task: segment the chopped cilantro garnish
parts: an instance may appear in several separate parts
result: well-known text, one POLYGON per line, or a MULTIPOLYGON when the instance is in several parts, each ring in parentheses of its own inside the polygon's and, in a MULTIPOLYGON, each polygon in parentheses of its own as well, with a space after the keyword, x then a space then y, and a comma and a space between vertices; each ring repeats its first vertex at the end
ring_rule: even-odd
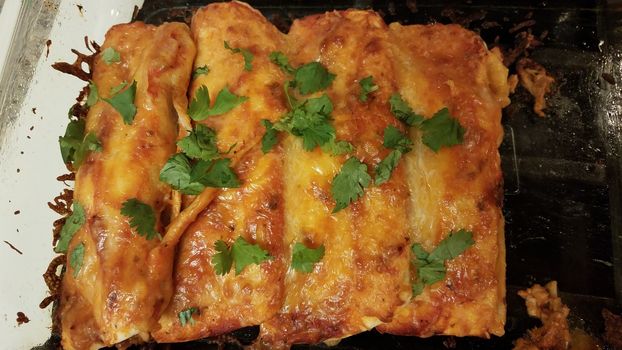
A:
POLYGON ((366 102, 369 94, 377 90, 378 90, 378 86, 373 82, 373 77, 371 76, 367 76, 359 81, 359 85, 361 89, 359 96, 359 100, 362 102, 366 102))
POLYGON ((214 267, 214 271, 219 275, 223 275, 227 274, 230 270, 233 263, 233 257, 230 249, 224 241, 219 240, 215 242, 215 251, 218 252, 212 256, 211 262, 214 267))
POLYGON ((83 242, 80 242, 79 244, 75 246, 70 255, 69 262, 70 266, 73 270, 73 277, 76 279, 83 264, 84 252, 85 247, 83 242))
MULTIPOLYGON (((337 141, 335 129, 330 123, 333 106, 331 101, 326 94, 300 102, 290 93, 290 88, 297 88, 302 95, 312 93, 328 88, 336 76, 331 73, 319 62, 311 62, 295 69, 290 65, 286 56, 280 52, 271 52, 270 57, 271 61, 280 67, 286 73, 294 75, 294 79, 284 83, 284 90, 287 101, 291 109, 282 119, 271 127, 275 130, 288 132, 296 136, 302 137, 304 150, 310 151, 319 146, 324 151, 336 155, 350 153, 354 149, 353 145, 345 141, 337 141)), ((269 149, 268 145, 271 138, 276 136, 265 125, 267 131, 261 143, 266 142, 265 148, 269 149)))
POLYGON ((131 125, 133 121, 137 111, 134 101, 136 92, 136 81, 132 81, 134 82, 128 88, 115 94, 109 99, 103 97, 103 100, 110 104, 122 117, 125 124, 131 125))
POLYGON ((268 252, 256 244, 251 244, 242 237, 238 237, 230 248, 227 245, 224 241, 220 240, 215 242, 215 247, 217 252, 212 258, 212 263, 217 274, 223 275, 228 273, 233 263, 235 263, 235 267, 236 275, 239 275, 245 267, 251 264, 259 264, 264 261, 272 259, 268 252))
POLYGON ((273 63, 283 70, 283 71, 288 74, 292 74, 296 71, 295 70, 289 63, 287 56, 285 56, 282 52, 276 51, 270 53, 269 57, 272 63, 273 63))
POLYGON ((64 136, 59 137, 59 143, 62 157, 65 164, 72 164, 74 161, 74 156, 76 151, 80 148, 83 138, 84 138, 85 122, 84 120, 71 120, 67 126, 64 136))
POLYGON ((93 151, 98 152, 102 151, 102 146, 96 135, 92 133, 88 133, 75 151, 73 158, 72 166, 74 170, 78 169, 86 158, 89 153, 93 151))
POLYGON ((203 184, 196 182, 190 182, 190 173, 192 169, 192 166, 188 157, 183 154, 179 153, 170 157, 160 172, 160 180, 168 184, 173 188, 185 194, 192 195, 196 195, 201 193, 205 187, 203 184))
POLYGON ((362 196, 365 188, 369 186, 371 179, 370 175, 367 172, 367 166, 354 157, 350 157, 343 165, 339 173, 334 178, 331 185, 331 193, 336 203, 336 205, 332 212, 335 213, 347 207, 351 202, 356 200, 362 196))
POLYGON ((62 228, 60 233, 60 237, 54 249, 55 253, 66 253, 71 240, 74 235, 86 221, 86 215, 83 207, 77 201, 73 201, 73 210, 72 214, 65 219, 65 223, 62 228))
POLYGON ((375 185, 379 185, 387 181, 388 181, 393 171, 396 167, 402 155, 410 151, 412 146, 412 141, 405 135, 401 133, 399 129, 389 124, 384 131, 384 140, 383 145, 387 148, 392 149, 388 156, 383 159, 376 167, 375 185))
POLYGON ((111 87, 110 90, 109 94, 112 95, 114 95, 118 93, 122 90, 128 85, 127 81, 122 81, 119 85, 111 87))
POLYGON ((152 207, 147 204, 142 202, 135 198, 133 198, 125 201, 122 205, 121 210, 121 214, 129 218, 130 220, 130 226, 135 229, 140 236, 144 236, 148 241, 160 235, 156 229, 156 215, 152 207))
POLYGON ((447 108, 443 108, 437 112, 430 118, 425 120, 421 125, 421 129, 423 133, 422 138, 422 142, 436 153, 442 147, 448 147, 460 144, 462 143, 465 130, 456 119, 451 116, 447 108))
POLYGON ((398 93, 392 95, 389 101, 391 106, 391 111, 395 116, 398 119, 410 126, 415 126, 421 129, 422 133, 422 142, 436 153, 440 148, 454 146, 462 143, 465 130, 460 124, 458 120, 451 116, 448 109, 444 108, 435 113, 431 118, 427 119, 420 115, 414 113, 408 104, 404 101, 398 93))
POLYGON ((264 154, 269 152, 278 142, 278 131, 273 127, 273 123, 266 119, 262 119, 261 123, 266 130, 262 138, 262 145, 261 149, 264 154))
POLYGON ((89 93, 86 102, 86 106, 90 107, 97 103, 99 99, 99 96, 97 87, 94 82, 91 81, 89 84, 89 93))
POLYGON ((108 65, 112 64, 113 63, 120 62, 120 53, 115 50, 114 48, 110 47, 108 47, 101 52, 101 57, 104 62, 108 65))
POLYGON ((294 83, 300 93, 304 95, 323 90, 329 87, 336 76, 328 71, 320 62, 311 62, 297 68, 294 73, 294 83))
POLYGON ((394 169, 396 168, 403 153, 398 150, 393 150, 380 162, 379 162, 375 169, 375 184, 378 185, 382 184, 388 181, 390 178, 394 169))
POLYGON ((319 97, 308 99, 304 103, 300 104, 293 110, 288 113, 278 122, 274 126, 275 130, 286 131, 296 136, 302 137, 303 141, 303 148, 309 152, 318 146, 322 147, 327 144, 330 149, 340 150, 348 148, 343 144, 339 144, 335 143, 335 129, 330 123, 330 115, 333 109, 332 103, 326 94, 319 97))
POLYGON ((308 273, 312 271, 315 264, 319 262, 323 257, 325 253, 325 249, 324 244, 315 249, 306 247, 303 243, 297 242, 294 246, 292 252, 292 268, 297 271, 308 273))
POLYGON ((240 183, 238 178, 234 171, 230 168, 230 159, 224 158, 210 161, 200 160, 193 165, 186 155, 179 153, 172 156, 166 163, 160 172, 160 180, 170 185, 175 189, 185 194, 194 195, 200 194, 206 187, 215 187, 220 188, 224 187, 231 188, 239 187, 240 183))
POLYGON ((321 146, 322 151, 329 153, 334 156, 346 154, 354 152, 354 146, 350 143, 346 141, 336 141, 333 137, 329 141, 321 146))
POLYGON ((192 315, 199 312, 198 308, 194 307, 190 307, 179 312, 178 317, 180 321, 182 327, 186 326, 186 324, 194 325, 195 321, 192 317, 192 315))
POLYGON ((240 186, 240 182, 237 176, 230 166, 231 159, 226 158, 223 158, 211 161, 207 161, 201 160, 194 165, 190 173, 190 183, 201 183, 204 187, 225 188, 236 188, 240 186))
POLYGON ((471 232, 463 229, 460 230, 450 232, 448 236, 442 240, 436 248, 430 253, 426 252, 420 244, 413 244, 411 250, 414 256, 412 261, 417 271, 417 276, 412 286, 414 297, 422 293, 425 286, 430 285, 445 279, 446 271, 445 262, 455 258, 460 255, 467 249, 474 244, 471 232))
POLYGON ((304 95, 309 94, 323 90, 330 86, 336 75, 331 73, 319 62, 311 62, 295 68, 290 65, 287 57, 281 52, 275 51, 270 54, 270 60, 279 67, 286 73, 294 76, 293 80, 285 84, 285 89, 291 107, 291 99, 287 90, 289 87, 298 88, 299 93, 304 95))
POLYGON ((412 145, 412 141, 396 127, 390 125, 385 128, 384 133, 384 137, 383 144, 386 148, 398 150, 403 153, 408 153, 411 149, 412 145))
POLYGON ((205 66, 198 67, 193 71, 192 78, 193 80, 197 78, 198 76, 203 75, 207 75, 210 71, 209 67, 207 65, 203 65, 205 66))
POLYGON ((287 102, 291 109, 295 109, 298 105, 299 107, 298 101, 295 96, 293 96, 290 92, 290 88, 292 88, 295 86, 294 81, 288 81, 284 83, 283 88, 284 86, 284 91, 286 98, 287 102))
POLYGON ((177 142, 177 144, 180 148, 188 157, 208 161, 218 158, 220 155, 216 143, 216 134, 214 130, 202 124, 196 124, 195 128, 185 137, 177 142))
POLYGON ((194 98, 189 104, 188 113, 191 118, 196 121, 202 121, 210 116, 223 114, 231 110, 248 99, 246 96, 238 96, 230 92, 228 88, 226 87, 221 90, 217 96, 213 106, 210 106, 210 100, 208 88, 203 85, 197 91, 194 98))
POLYGON ((399 94, 395 93, 390 97, 389 102, 391 107, 391 111, 397 119, 401 121, 410 126, 418 126, 424 121, 424 117, 420 115, 413 112, 413 111, 406 101, 405 102, 399 94))
POLYGON ((268 252, 256 244, 251 244, 242 237, 238 237, 231 248, 231 252, 235 265, 236 275, 240 274, 247 265, 254 264, 259 264, 272 258, 268 252))
POLYGON ((224 47, 229 50, 233 53, 241 53, 243 57, 244 61, 244 68, 247 72, 252 70, 252 62, 254 58, 254 56, 249 50, 242 48, 232 48, 227 41, 224 41, 224 47))

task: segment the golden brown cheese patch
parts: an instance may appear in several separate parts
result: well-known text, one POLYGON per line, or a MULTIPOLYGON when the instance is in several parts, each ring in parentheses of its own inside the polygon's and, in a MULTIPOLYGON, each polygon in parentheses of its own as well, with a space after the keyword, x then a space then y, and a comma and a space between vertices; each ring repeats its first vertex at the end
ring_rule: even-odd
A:
POLYGON ((439 334, 487 337, 491 334, 502 335, 505 318, 505 266, 502 203, 502 178, 498 150, 502 137, 501 110, 508 102, 507 71, 496 54, 487 51, 484 44, 478 36, 456 25, 403 26, 392 23, 390 32, 400 93, 416 112, 428 117, 445 106, 466 130, 462 144, 435 153, 421 143, 421 136, 413 130, 414 150, 405 157, 411 197, 411 240, 423 245, 426 250, 431 250, 452 230, 466 229, 472 231, 475 245, 460 256, 448 262, 446 279, 427 288, 409 304, 397 309, 392 322, 378 327, 381 332, 407 335, 428 336, 439 334))
POLYGON ((248 97, 248 101, 222 115, 209 117, 204 123, 217 131, 218 146, 223 153, 230 149, 229 155, 242 183, 241 188, 222 191, 207 189, 216 195, 186 231, 178 247, 173 301, 159 322, 161 328, 152 335, 159 342, 175 342, 222 334, 245 326, 256 325, 273 316, 280 308, 284 294, 283 279, 287 261, 283 247, 282 152, 277 149, 264 156, 260 149, 260 141, 266 129, 260 124, 263 118, 275 122, 285 111, 283 88, 284 76, 278 67, 269 61, 270 52, 283 50, 284 36, 259 13, 245 4, 232 2, 212 4, 198 11, 193 18, 192 30, 198 49, 195 67, 208 66, 211 72, 197 77, 192 83, 191 96, 202 86, 206 86, 213 102, 221 89, 228 87, 233 94, 248 97), (269 251, 273 259, 260 265, 250 265, 238 276, 233 269, 225 277, 215 274, 211 260, 215 253, 214 244, 217 240, 223 240, 231 245, 238 236, 269 251), (223 47, 226 40, 231 47, 249 50, 254 55, 251 71, 244 70, 244 57, 223 47), (195 306, 200 312, 193 316, 194 324, 182 327, 178 317, 179 312, 195 306))
MULTIPOLYGON (((170 276, 162 276, 155 266, 149 262, 149 252, 158 245, 158 238, 148 241, 130 228, 127 218, 120 213, 122 203, 131 198, 137 198, 153 207, 158 214, 165 210, 169 187, 159 181, 159 171, 174 150, 177 132, 177 111, 185 110, 187 101, 185 95, 195 51, 188 27, 182 24, 167 24, 157 27, 137 23, 115 26, 108 31, 103 48, 113 47, 121 55, 121 62, 108 65, 98 56, 96 60, 93 78, 101 97, 110 97, 110 89, 124 82, 137 81, 135 104, 137 112, 132 126, 124 124, 120 115, 112 106, 101 100, 90 109, 87 119, 86 130, 95 134, 103 146, 102 152, 92 152, 77 173, 74 199, 85 208, 86 222, 73 238, 69 247, 69 253, 80 243, 84 243, 85 251, 83 265, 76 279, 72 273, 64 273, 60 309, 64 349, 88 349, 114 344, 134 336, 148 339, 150 329, 170 298, 170 276)), ((160 221, 158 227, 162 233, 160 221)))

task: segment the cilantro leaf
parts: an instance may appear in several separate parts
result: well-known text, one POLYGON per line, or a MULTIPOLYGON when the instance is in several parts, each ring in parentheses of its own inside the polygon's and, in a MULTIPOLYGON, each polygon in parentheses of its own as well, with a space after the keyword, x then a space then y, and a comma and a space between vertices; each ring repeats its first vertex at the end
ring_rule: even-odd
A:
POLYGON ((336 205, 332 212, 335 213, 347 207, 351 202, 356 200, 362 196, 365 188, 369 186, 371 179, 370 175, 367 172, 367 166, 354 157, 350 157, 343 165, 339 173, 334 178, 331 185, 331 192, 332 196, 336 202, 336 205))
POLYGON ((236 188, 240 186, 240 182, 236 174, 230 167, 231 160, 227 158, 223 158, 211 161, 205 161, 201 160, 194 166, 190 172, 190 183, 201 183, 204 187, 227 188, 236 188))
POLYGON ((87 107, 91 107, 96 104, 99 99, 99 96, 97 87, 94 82, 91 81, 88 86, 89 86, 89 93, 86 102, 87 107))
POLYGON ((228 88, 226 87, 221 90, 217 96, 213 106, 210 110, 209 115, 218 115, 223 114, 231 110, 240 104, 248 100, 248 97, 242 96, 238 96, 230 92, 228 88))
POLYGON ((413 297, 417 296, 423 293, 425 287, 425 283, 418 279, 414 281, 412 285, 412 293, 413 297))
POLYGON ((125 124, 131 125, 133 121, 137 111, 136 107, 134 103, 136 91, 136 81, 133 81, 129 88, 119 92, 108 99, 103 97, 103 100, 110 104, 122 117, 125 124))
POLYGON ((110 47, 107 48, 101 52, 101 57, 104 62, 108 65, 112 64, 113 63, 120 62, 120 53, 115 50, 114 48, 110 47))
POLYGON ((462 254, 467 249, 474 244, 471 232, 461 228, 459 231, 451 231, 448 236, 439 243, 435 250, 430 253, 428 260, 446 260, 453 259, 462 254))
POLYGON ((359 100, 362 102, 366 102, 369 94, 375 91, 379 88, 373 81, 373 77, 371 76, 367 76, 359 81, 359 85, 361 89, 361 91, 359 95, 359 100))
POLYGON ((408 153, 411 149, 413 144, 411 140, 397 128, 391 125, 385 127, 384 134, 383 144, 386 148, 398 150, 403 153, 408 153))
POLYGON ((422 245, 418 244, 414 244, 411 246, 411 250, 418 260, 427 260, 429 256, 429 253, 426 251, 425 250, 422 245))
POLYGON ((322 151, 329 153, 334 156, 346 154, 354 152, 354 146, 350 143, 346 141, 335 141, 335 138, 333 137, 326 143, 321 146, 322 151))
POLYGON ((275 51, 270 53, 269 57, 270 61, 279 67, 284 72, 288 74, 292 74, 296 71, 295 70, 289 63, 287 56, 281 52, 279 51, 275 51))
POLYGON ((184 194, 192 195, 196 195, 201 193, 206 186, 196 181, 192 182, 190 178, 190 174, 192 170, 192 167, 188 158, 184 154, 178 153, 169 158, 160 172, 160 181, 167 183, 173 188, 184 194))
POLYGON ((54 249, 55 253, 66 253, 70 242, 75 233, 85 224, 86 220, 86 215, 83 207, 77 201, 73 201, 73 211, 71 215, 66 218, 65 223, 60 233, 60 237, 54 249))
POLYGON ((70 266, 73 270, 73 277, 76 279, 83 264, 84 252, 85 247, 83 242, 80 242, 72 251, 70 255, 69 262, 70 266))
POLYGON ((122 81, 118 86, 114 86, 110 88, 110 95, 114 95, 118 93, 124 89, 128 84, 127 81, 122 81))
POLYGON ((242 48, 232 48, 227 41, 224 41, 224 47, 229 50, 233 53, 241 53, 244 59, 244 68, 247 72, 252 70, 252 62, 254 58, 254 56, 249 50, 242 48))
POLYGON ((130 220, 130 226, 135 229, 140 236, 144 236, 148 241, 160 235, 156 229, 156 215, 152 207, 147 204, 142 202, 135 198, 133 198, 125 201, 122 205, 121 210, 121 214, 129 218, 130 220))
POLYGON ((402 152, 398 150, 393 150, 380 162, 379 162, 375 169, 375 184, 380 185, 388 181, 390 178, 394 169, 396 168, 402 155, 402 152))
POLYGON ((227 274, 230 270, 233 262, 233 257, 230 249, 224 241, 220 240, 215 242, 215 250, 218 252, 212 257, 211 261, 214 267, 215 274, 223 275, 227 274))
POLYGON ((301 130, 301 134, 303 141, 303 148, 308 151, 313 150, 317 146, 321 146, 329 142, 335 138, 335 129, 331 124, 327 123, 318 123, 310 127, 301 130))
POLYGON ((278 130, 287 131, 296 136, 302 137, 303 141, 303 148, 308 151, 312 150, 317 146, 321 146, 335 139, 335 129, 330 123, 330 114, 333 109, 332 103, 326 94, 316 98, 312 98, 299 105, 274 126, 278 130))
POLYGON ((196 121, 200 121, 205 119, 209 116, 210 106, 210 100, 208 88, 204 85, 200 86, 195 94, 195 96, 189 104, 188 114, 192 119, 196 121))
POLYGON ((336 75, 330 73, 320 62, 311 62, 296 68, 294 75, 295 86, 298 87, 299 92, 304 95, 313 93, 325 89, 330 86, 336 75))
POLYGON ((61 153, 62 159, 65 164, 69 164, 73 163, 74 159, 75 152, 80 148, 84 135, 85 127, 85 120, 70 120, 70 121, 66 128, 64 136, 59 137, 59 142, 61 153))
POLYGON ((413 111, 406 101, 404 101, 399 93, 395 93, 390 96, 389 102, 391 107, 391 111, 396 118, 401 121, 410 126, 418 126, 424 121, 424 117, 420 115, 413 112, 413 111))
POLYGON ((176 143, 180 148, 189 158, 200 159, 208 161, 219 157, 219 152, 216 143, 216 134, 214 130, 202 124, 196 124, 194 130, 190 132, 191 133, 176 143))
POLYGON ((182 327, 186 326, 186 324, 194 325, 195 323, 194 318, 193 320, 192 315, 199 312, 198 308, 194 307, 190 307, 179 312, 178 317, 180 321, 182 327))
POLYGON ((198 76, 203 75, 207 75, 210 71, 209 67, 207 65, 203 65, 205 66, 198 67, 194 70, 192 74, 192 78, 193 80, 197 78, 198 76))
POLYGON ((298 105, 299 107, 298 101, 295 97, 290 94, 290 88, 296 87, 295 86, 295 82, 293 81, 288 81, 284 83, 283 88, 284 86, 284 91, 286 98, 287 102, 291 109, 295 109, 298 105))
POLYGON ((430 285, 440 281, 444 280, 446 275, 446 268, 443 261, 432 260, 424 263, 420 263, 417 267, 417 279, 425 285, 430 285))
POLYGON ((376 173, 375 182, 377 186, 388 181, 392 173, 397 166, 402 155, 410 151, 412 146, 412 141, 398 129, 391 125, 390 125, 385 128, 383 145, 388 148, 393 150, 377 165, 375 171, 376 173))
POLYGON ((423 133, 422 142, 436 153, 442 147, 448 147, 460 144, 462 143, 465 130, 456 119, 451 116, 447 108, 443 108, 434 114, 434 116, 422 122, 421 129, 423 133))
POLYGON ((419 244, 413 244, 411 250, 414 256, 413 263, 417 271, 417 277, 412 286, 413 296, 416 296, 422 293, 425 286, 444 280, 446 275, 446 261, 456 258, 460 255, 467 249, 474 244, 471 232, 463 229, 456 231, 451 231, 447 237, 443 239, 433 251, 429 253, 419 244))
POLYGON ((251 244, 242 237, 238 237, 231 248, 231 253, 235 262, 235 267, 236 275, 239 275, 245 267, 251 264, 259 264, 264 261, 268 260, 272 258, 267 251, 262 249, 258 244, 251 244))
POLYGON ((86 158, 89 152, 93 151, 95 152, 99 152, 103 150, 101 143, 93 133, 88 133, 85 137, 80 146, 75 152, 74 157, 73 167, 76 171, 78 169, 86 158))
POLYGON ((268 153, 278 142, 278 131, 273 127, 273 123, 266 119, 261 119, 261 123, 266 130, 263 136, 261 141, 262 145, 261 149, 264 154, 268 153))
POLYGON ((248 99, 246 96, 238 96, 230 92, 228 88, 226 87, 221 90, 217 96, 213 106, 210 106, 210 100, 208 88, 204 85, 197 90, 194 98, 192 100, 189 105, 188 114, 193 120, 198 121, 204 120, 210 116, 223 114, 231 110, 248 99))
POLYGON ((324 244, 315 249, 306 247, 303 243, 298 242, 293 246, 292 257, 292 268, 297 271, 308 273, 312 271, 315 264, 320 261, 323 257, 325 253, 325 249, 324 244))

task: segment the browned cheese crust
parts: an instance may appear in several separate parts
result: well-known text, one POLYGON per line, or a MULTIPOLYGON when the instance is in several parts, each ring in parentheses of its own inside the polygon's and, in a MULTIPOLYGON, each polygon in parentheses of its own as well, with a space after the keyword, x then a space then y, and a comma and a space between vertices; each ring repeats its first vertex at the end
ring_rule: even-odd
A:
MULTIPOLYGON (((305 275, 291 270, 286 277, 287 294, 281 313, 262 325, 261 341, 272 346, 296 343, 309 343, 342 338, 374 327, 380 323, 390 321, 394 310, 408 298, 410 287, 409 283, 408 186, 403 166, 399 166, 387 183, 367 189, 363 198, 336 214, 331 214, 334 204, 330 192, 331 183, 346 158, 332 156, 318 149, 312 152, 303 150, 299 139, 289 137, 285 142, 285 189, 286 241, 290 246, 297 242, 304 242, 311 246, 323 244, 326 248, 326 255, 311 273, 305 275)), ((387 100, 397 88, 391 58, 387 27, 376 13, 368 11, 345 11, 307 17, 294 22, 288 36, 288 56, 292 59, 294 66, 318 60, 337 76, 327 92, 334 105, 333 117, 338 139, 349 141, 356 147, 355 156, 366 164, 370 172, 389 152, 382 144, 384 130, 389 124, 404 129, 391 113, 387 100), (379 88, 365 104, 358 100, 360 90, 358 81, 372 74, 379 88)))
POLYGON ((479 36, 456 25, 422 25, 404 26, 393 23, 389 30, 399 91, 416 112, 429 116, 445 106, 466 130, 462 144, 435 152, 422 145, 416 131, 412 133, 415 144, 414 150, 405 157, 410 192, 411 208, 409 212, 411 241, 419 243, 431 251, 450 231, 464 228, 472 232, 476 244, 460 256, 447 263, 447 277, 444 281, 433 285, 406 305, 397 309, 392 322, 378 327, 381 332, 406 335, 429 336, 438 334, 487 337, 491 334, 502 335, 505 321, 505 253, 502 211, 502 177, 498 147, 502 139, 501 109, 509 103, 508 95, 507 72, 497 51, 488 51, 479 36))
POLYGON ((92 153, 77 174, 76 199, 86 208, 88 219, 71 243, 85 242, 84 277, 78 280, 65 273, 62 302, 63 340, 68 349, 111 344, 136 335, 162 342, 179 342, 220 335, 245 326, 261 325, 259 345, 268 348, 288 347, 296 343, 332 342, 375 327, 382 332, 405 335, 429 336, 437 334, 486 337, 503 334, 505 315, 505 256, 502 205, 502 178, 498 148, 502 138, 501 109, 509 103, 508 72, 498 51, 489 51, 479 36, 456 25, 388 25, 373 11, 348 10, 310 16, 295 21, 287 35, 280 32, 257 11, 242 2, 214 3, 199 10, 192 19, 191 33, 197 48, 194 69, 207 65, 211 73, 194 77, 187 95, 193 97, 199 88, 206 85, 212 102, 223 88, 249 99, 229 112, 202 121, 217 132, 218 148, 227 155, 242 184, 238 189, 208 188, 196 196, 169 195, 170 188, 158 181, 158 173, 175 148, 175 140, 186 133, 175 125, 190 129, 185 96, 195 51, 186 26, 180 25, 147 26, 137 23, 112 28, 102 49, 113 46, 122 54, 122 64, 108 65, 96 61, 94 80, 103 96, 122 81, 138 81, 136 120, 132 126, 125 125, 116 111, 101 101, 90 110, 86 129, 95 132, 105 147, 102 153, 92 153), (278 145, 265 155, 261 150, 262 118, 275 122, 289 110, 283 87, 290 77, 268 59, 272 51, 282 51, 294 67, 318 60, 336 77, 328 89, 303 98, 327 95, 333 103, 332 121, 338 140, 349 141, 355 148, 353 155, 366 165, 370 174, 390 150, 383 146, 383 132, 389 124, 411 135, 413 150, 403 157, 387 183, 366 187, 364 196, 335 214, 330 184, 349 155, 334 156, 318 148, 306 152, 299 137, 281 133, 278 145), (417 242, 430 251, 453 230, 471 230, 475 244, 459 257, 447 262, 447 277, 413 298, 411 285, 416 276, 410 245, 417 242), (417 113, 429 118, 445 106, 466 130, 462 144, 434 152, 423 144, 418 130, 404 126, 390 111, 389 97, 398 92, 417 113), (170 226, 161 229, 163 240, 148 241, 131 232, 126 219, 119 214, 120 203, 135 196, 162 213, 170 199, 175 206, 170 226), (217 239, 231 244, 240 236, 268 251, 273 259, 218 276, 212 264, 217 239), (325 247, 325 255, 308 274, 291 268, 292 249, 295 243, 325 247), (361 103, 359 80, 371 75, 378 89, 361 103), (245 70, 243 55, 226 49, 223 41, 253 53, 252 70, 245 70), (178 313, 196 307, 191 321, 182 326, 178 313))
POLYGON ((283 197, 282 153, 280 148, 263 156, 259 143, 265 130, 260 121, 266 119, 276 122, 285 111, 283 88, 284 75, 269 59, 270 52, 283 50, 285 37, 257 11, 242 3, 221 3, 211 5, 198 11, 192 20, 192 33, 197 44, 195 67, 209 66, 211 73, 197 77, 192 84, 190 97, 202 86, 207 86, 212 101, 221 89, 228 87, 233 94, 248 97, 248 101, 225 114, 208 118, 205 123, 217 132, 218 145, 223 153, 230 149, 232 159, 237 163, 235 169, 242 183, 240 188, 221 191, 185 232, 178 247, 176 260, 174 297, 167 311, 159 321, 161 328, 152 335, 159 342, 182 341, 223 334, 245 326, 256 325, 271 317, 280 308, 284 294, 283 277, 288 262, 283 245, 283 197), (274 259, 260 265, 249 265, 239 276, 232 272, 224 276, 216 275, 211 262, 216 240, 222 240, 230 244, 240 236, 268 251, 274 259), (224 47, 224 40, 233 48, 245 48, 253 54, 252 70, 246 72, 242 55, 233 53, 224 47), (197 308, 197 314, 193 315, 193 324, 182 326, 178 317, 179 312, 191 307, 197 308))

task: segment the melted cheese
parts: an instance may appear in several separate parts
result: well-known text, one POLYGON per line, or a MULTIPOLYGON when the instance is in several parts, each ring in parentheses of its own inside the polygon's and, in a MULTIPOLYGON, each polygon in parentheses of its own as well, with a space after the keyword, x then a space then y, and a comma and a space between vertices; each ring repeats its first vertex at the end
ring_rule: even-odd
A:
POLYGON ((417 113, 429 116, 446 106, 466 130, 462 144, 435 153, 422 144, 420 135, 413 130, 414 149, 405 159, 410 191, 411 205, 410 219, 412 240, 431 250, 452 230, 466 229, 473 232, 475 245, 460 256, 448 262, 446 279, 429 287, 410 303, 397 309, 392 322, 378 327, 381 332, 408 335, 428 336, 439 334, 487 337, 491 334, 502 335, 505 318, 505 266, 502 203, 502 178, 498 149, 502 137, 501 108, 508 104, 507 71, 497 54, 488 52, 478 36, 456 25, 403 26, 392 23, 389 32, 395 59, 399 91, 417 113))
POLYGON ((187 102, 185 94, 195 50, 188 28, 182 24, 167 24, 156 28, 140 23, 114 26, 108 33, 102 49, 112 47, 121 54, 121 62, 109 65, 102 61, 100 55, 96 59, 93 79, 102 97, 109 97, 109 90, 125 81, 137 80, 136 101, 137 112, 132 126, 124 124, 120 115, 112 106, 101 100, 88 112, 86 130, 94 133, 103 145, 102 152, 92 152, 76 174, 75 200, 82 204, 86 213, 86 222, 74 236, 69 247, 69 251, 82 242, 85 246, 83 266, 76 279, 72 273, 64 273, 60 306, 63 344, 64 349, 89 349, 117 343, 134 336, 147 340, 151 327, 171 296, 171 276, 161 275, 156 266, 149 261, 149 253, 159 244, 157 239, 149 241, 135 233, 129 226, 128 219, 120 214, 121 204, 132 197, 151 205, 159 213, 165 210, 169 187, 159 181, 159 171, 174 150, 177 133, 177 111, 185 111, 187 102))
MULTIPOLYGON (((331 214, 334 204, 330 191, 331 182, 346 158, 332 156, 317 149, 312 152, 303 151, 299 140, 291 137, 286 141, 285 190, 286 241, 290 246, 296 242, 303 242, 315 246, 324 244, 327 253, 312 273, 305 274, 290 270, 286 278, 286 300, 277 317, 262 324, 261 341, 274 346, 296 343, 312 343, 332 339, 338 339, 372 328, 379 323, 389 321, 395 308, 403 303, 402 296, 408 293, 408 238, 407 215, 408 195, 407 182, 402 167, 398 167, 388 183, 368 188, 363 198, 336 214, 331 214)), ((357 11, 345 11, 310 17, 294 22, 288 37, 288 55, 296 65, 318 60, 337 76, 327 92, 334 105, 333 118, 339 139, 351 142, 356 148, 355 156, 368 165, 369 172, 390 152, 382 146, 383 132, 388 125, 401 126, 392 115, 386 102, 394 89, 386 27, 380 17, 373 12, 357 11), (367 104, 358 100, 360 89, 358 81, 372 74, 379 90, 370 95, 367 104)))
POLYGON ((508 102, 507 72, 497 51, 488 51, 478 36, 456 25, 386 25, 375 12, 352 10, 315 15, 295 21, 288 35, 282 34, 258 12, 242 2, 214 3, 198 11, 192 19, 192 34, 198 50, 193 67, 209 66, 210 74, 198 76, 191 84, 189 95, 206 85, 212 101, 223 87, 250 100, 222 115, 211 117, 202 122, 216 130, 219 150, 228 154, 243 184, 236 189, 207 189, 197 197, 184 196, 181 213, 173 218, 160 244, 132 234, 118 208, 126 198, 137 197, 162 211, 169 189, 157 180, 158 171, 175 148, 177 113, 187 128, 185 91, 195 50, 183 25, 165 25, 158 28, 137 24, 113 27, 103 48, 114 46, 124 58, 123 64, 109 66, 97 62, 94 79, 103 94, 124 80, 138 80, 136 124, 126 127, 112 107, 100 102, 90 110, 87 129, 96 132, 105 145, 103 153, 93 153, 78 174, 76 196, 90 215, 86 226, 77 233, 70 248, 85 241, 84 279, 65 274, 62 299, 63 343, 69 350, 108 345, 136 335, 162 342, 179 342, 223 334, 244 326, 261 325, 260 344, 268 348, 287 347, 296 343, 330 342, 376 327, 381 332, 422 336, 441 334, 464 336, 502 335, 505 318, 505 256, 501 210, 502 182, 498 149, 502 137, 501 110, 508 102), (337 76, 328 90, 307 97, 327 93, 335 107, 332 116, 338 139, 350 142, 370 173, 389 152, 383 145, 383 132, 390 124, 411 135, 413 150, 403 157, 387 183, 368 186, 363 197, 335 215, 330 184, 348 156, 333 156, 319 149, 304 151, 300 138, 282 134, 279 145, 265 155, 259 150, 264 130, 260 119, 276 121, 288 111, 282 85, 290 78, 268 59, 272 51, 285 52, 294 67, 317 60, 337 76), (433 152, 421 143, 421 136, 414 127, 409 130, 390 113, 389 96, 398 91, 416 112, 428 118, 446 106, 466 130, 463 144, 433 152), (425 288, 422 294, 412 299, 411 283, 416 276, 410 248, 414 242, 431 251, 451 230, 472 230, 476 245, 447 263, 447 279, 425 288), (231 243, 240 236, 270 252, 272 260, 247 266, 241 274, 216 275, 211 262, 217 239, 231 243), (290 267, 292 247, 298 242, 311 247, 325 245, 325 255, 310 273, 297 272, 290 267), (371 75, 379 88, 364 102, 359 101, 359 80, 371 75), (224 49, 224 41, 253 53, 252 71, 244 70, 243 55, 224 49), (178 313, 192 307, 199 309, 182 328, 178 313))
POLYGON ((217 131, 218 145, 222 152, 232 149, 230 154, 242 183, 240 188, 220 191, 206 190, 214 193, 210 200, 194 199, 191 209, 196 218, 184 234, 178 246, 175 271, 175 288, 173 301, 160 321, 160 328, 152 335, 159 342, 180 341, 218 335, 249 325, 256 325, 273 316, 281 306, 284 293, 282 278, 285 272, 287 260, 283 250, 282 152, 277 149, 264 156, 260 149, 260 141, 266 129, 259 123, 264 118, 275 122, 286 111, 282 86, 285 79, 279 68, 269 61, 269 52, 282 50, 284 42, 281 34, 257 11, 242 3, 212 4, 197 12, 193 19, 192 30, 198 49, 195 67, 208 66, 211 72, 196 79, 192 82, 191 97, 200 86, 207 86, 212 102, 222 88, 227 87, 236 95, 246 96, 249 100, 225 114, 208 118, 205 123, 217 131), (211 262, 215 241, 223 240, 230 244, 239 236, 267 250, 274 259, 260 265, 251 264, 238 276, 233 270, 225 276, 216 275, 211 262), (233 48, 245 48, 253 54, 252 71, 244 71, 244 60, 241 54, 232 52, 224 47, 224 40, 233 48), (179 311, 195 306, 200 312, 193 316, 194 324, 182 327, 178 318, 179 311), (204 208, 195 211, 198 200, 204 208))

